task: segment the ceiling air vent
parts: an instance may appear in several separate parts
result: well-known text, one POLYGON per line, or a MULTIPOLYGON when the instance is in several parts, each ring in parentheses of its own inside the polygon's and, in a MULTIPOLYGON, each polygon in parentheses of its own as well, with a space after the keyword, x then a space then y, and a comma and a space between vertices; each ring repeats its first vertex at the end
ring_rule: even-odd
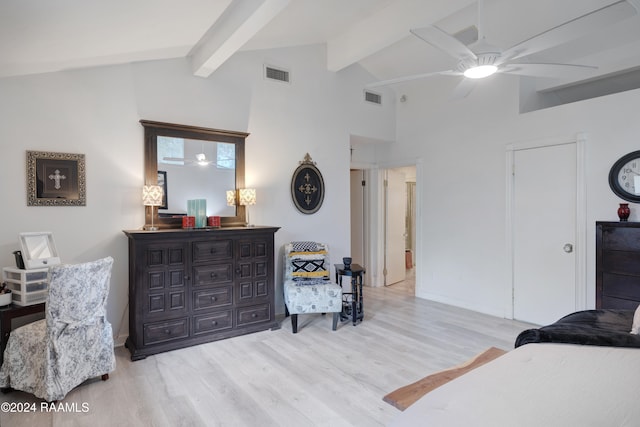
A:
POLYGON ((373 103, 380 105, 382 104, 382 97, 380 94, 368 91, 365 91, 365 101, 373 103))
POLYGON ((270 66, 265 65, 265 78, 272 80, 275 80, 281 82, 290 83, 290 72, 286 70, 277 68, 270 66))

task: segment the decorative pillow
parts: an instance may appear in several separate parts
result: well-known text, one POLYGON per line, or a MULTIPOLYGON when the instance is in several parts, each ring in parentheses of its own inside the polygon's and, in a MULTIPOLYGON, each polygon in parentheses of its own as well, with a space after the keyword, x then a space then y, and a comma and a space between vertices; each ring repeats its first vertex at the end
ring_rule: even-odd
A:
POLYGON ((291 260, 292 270, 292 277, 317 277, 328 276, 328 272, 325 267, 325 258, 323 257, 319 258, 314 258, 304 259, 296 258, 291 260))
POLYGON ((296 252, 313 252, 318 251, 318 248, 316 242, 302 241, 298 241, 300 242, 292 242, 293 251, 296 252))
POLYGON ((636 310, 633 318, 632 327, 630 333, 635 334, 640 334, 640 305, 639 305, 636 310))

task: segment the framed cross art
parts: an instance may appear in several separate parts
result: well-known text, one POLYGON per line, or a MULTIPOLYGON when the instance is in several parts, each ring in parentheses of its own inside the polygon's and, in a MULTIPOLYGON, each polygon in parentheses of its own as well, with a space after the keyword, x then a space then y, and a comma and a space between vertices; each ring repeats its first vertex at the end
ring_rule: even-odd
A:
POLYGON ((85 156, 81 154, 60 153, 35 151, 27 151, 27 206, 86 206, 85 168, 85 156))

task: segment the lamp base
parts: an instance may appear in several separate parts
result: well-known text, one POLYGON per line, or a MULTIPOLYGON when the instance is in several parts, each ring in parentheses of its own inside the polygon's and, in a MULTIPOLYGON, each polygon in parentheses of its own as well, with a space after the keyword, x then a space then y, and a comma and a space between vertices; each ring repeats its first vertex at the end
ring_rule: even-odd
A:
POLYGON ((158 231, 159 228, 155 226, 146 226, 142 228, 144 229, 142 230, 151 231, 158 231))

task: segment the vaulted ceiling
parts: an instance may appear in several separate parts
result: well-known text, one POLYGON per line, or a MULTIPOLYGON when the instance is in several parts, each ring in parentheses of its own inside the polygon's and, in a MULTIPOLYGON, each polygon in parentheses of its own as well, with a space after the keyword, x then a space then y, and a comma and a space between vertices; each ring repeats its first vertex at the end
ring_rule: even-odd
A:
MULTIPOLYGON (((408 30, 434 24, 451 35, 481 24, 487 41, 504 49, 559 25, 616 2, 611 0, 486 0, 480 17, 475 0, 132 0, 3 0, 0 4, 0 77, 24 75, 95 66, 188 56, 195 75, 206 78, 237 51, 317 44, 327 44, 327 70, 337 72, 358 62, 373 75, 372 81, 455 68, 455 59, 411 34, 408 30)), ((598 67, 591 77, 640 67, 640 17, 632 3, 639 7, 639 0, 628 0, 613 24, 605 24, 594 18, 589 33, 574 41, 570 35, 554 38, 551 47, 532 56, 536 62, 560 62, 593 65, 598 67)), ((568 83, 544 81, 543 87, 568 83)))

